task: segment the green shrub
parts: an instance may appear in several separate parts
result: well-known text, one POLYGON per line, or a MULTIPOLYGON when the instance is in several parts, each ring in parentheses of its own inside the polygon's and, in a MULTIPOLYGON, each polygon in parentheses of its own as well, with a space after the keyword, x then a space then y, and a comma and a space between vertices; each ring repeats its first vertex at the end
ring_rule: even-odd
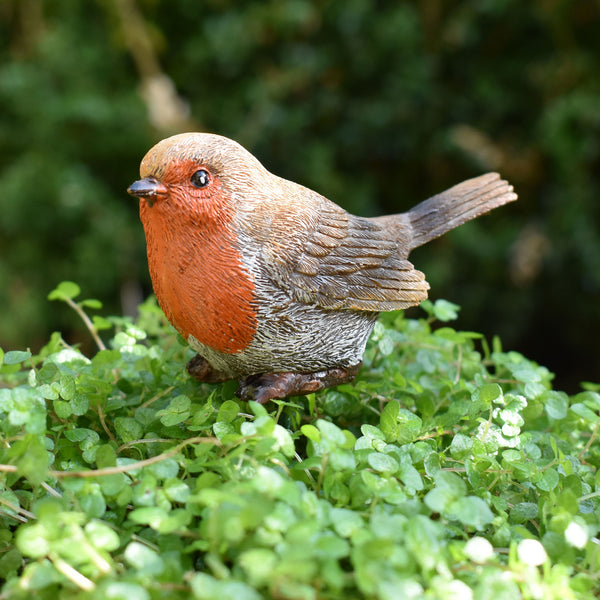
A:
POLYGON ((427 316, 414 320, 397 313, 382 316, 370 341, 358 380, 315 395, 262 405, 235 400, 234 385, 199 385, 184 373, 191 351, 168 325, 153 299, 142 304, 137 321, 119 317, 88 317, 85 312, 101 307, 97 301, 77 301, 78 286, 64 282, 49 297, 69 303, 84 319, 100 349, 88 358, 55 333, 37 357, 26 351, 0 352, 0 560, 1 598, 148 600, 162 598, 232 599, 437 598, 444 599, 591 598, 598 594, 600 498, 598 430, 600 421, 600 387, 588 384, 585 391, 570 397, 551 388, 552 373, 517 353, 503 351, 496 339, 490 348, 478 333, 456 331, 444 324, 456 317, 458 306, 442 301, 422 304, 427 316), (112 330, 106 346, 99 336, 112 330))

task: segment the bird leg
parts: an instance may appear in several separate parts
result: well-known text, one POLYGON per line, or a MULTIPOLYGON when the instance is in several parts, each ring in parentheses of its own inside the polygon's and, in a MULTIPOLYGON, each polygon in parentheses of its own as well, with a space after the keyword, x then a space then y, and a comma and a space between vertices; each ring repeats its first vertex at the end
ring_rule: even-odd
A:
POLYGON ((351 381, 356 377, 362 363, 353 366, 333 368, 313 373, 297 373, 293 372, 267 373, 252 375, 240 380, 240 386, 236 392, 237 396, 243 400, 253 400, 261 404, 273 399, 282 399, 291 396, 303 395, 351 381))
MULTIPOLYGON (((338 367, 312 373, 303 373, 289 372, 256 374, 240 379, 240 385, 235 394, 244 401, 253 400, 262 404, 273 399, 279 399, 316 392, 326 388, 349 382, 355 378, 362 364, 362 363, 348 367, 338 367)), ((207 360, 198 354, 187 363, 187 371, 193 378, 201 382, 212 383, 221 383, 231 379, 231 375, 213 368, 207 360)))
POLYGON ((201 382, 212 383, 221 383, 232 379, 231 375, 224 373, 213 368, 208 361, 198 354, 188 362, 186 367, 187 371, 192 377, 201 382))

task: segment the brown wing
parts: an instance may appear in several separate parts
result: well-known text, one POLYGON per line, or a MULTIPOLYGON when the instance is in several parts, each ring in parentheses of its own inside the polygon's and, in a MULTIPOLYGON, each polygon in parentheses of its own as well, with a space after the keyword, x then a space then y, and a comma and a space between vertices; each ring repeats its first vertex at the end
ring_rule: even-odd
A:
POLYGON ((350 309, 368 311, 386 311, 406 308, 417 304, 427 298, 428 285, 422 273, 414 268, 406 258, 406 251, 398 240, 391 239, 382 226, 371 220, 351 215, 335 204, 321 198, 318 218, 304 223, 307 228, 302 238, 295 236, 294 243, 288 245, 282 240, 275 241, 265 248, 267 267, 273 280, 283 289, 291 293, 296 300, 310 304, 315 303, 326 309, 350 309), (285 252, 280 252, 285 244, 285 252))

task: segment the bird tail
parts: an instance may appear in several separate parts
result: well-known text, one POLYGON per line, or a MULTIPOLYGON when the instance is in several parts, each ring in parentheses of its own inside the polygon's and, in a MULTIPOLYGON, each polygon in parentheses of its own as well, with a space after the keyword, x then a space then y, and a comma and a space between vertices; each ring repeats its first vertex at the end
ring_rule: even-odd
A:
POLYGON ((409 244, 411 250, 424 244, 442 235, 452 229, 493 209, 513 201, 517 199, 517 194, 513 192, 513 187, 506 181, 501 179, 499 173, 489 173, 464 181, 422 202, 405 214, 411 226, 412 234, 409 244))

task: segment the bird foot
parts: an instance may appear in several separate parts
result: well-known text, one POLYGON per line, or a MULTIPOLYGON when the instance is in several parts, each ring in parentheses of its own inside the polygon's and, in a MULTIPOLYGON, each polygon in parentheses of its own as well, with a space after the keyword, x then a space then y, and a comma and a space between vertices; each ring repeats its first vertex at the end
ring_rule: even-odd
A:
POLYGON ((282 399, 291 396, 303 395, 351 381, 356 377, 362 363, 348 367, 334 368, 312 373, 300 373, 290 372, 257 374, 241 379, 236 395, 243 400, 253 400, 261 404, 273 399, 282 399))
POLYGON ((188 374, 200 382, 213 383, 221 383, 232 379, 231 375, 224 373, 213 368, 208 361, 198 354, 188 362, 186 367, 188 374))

